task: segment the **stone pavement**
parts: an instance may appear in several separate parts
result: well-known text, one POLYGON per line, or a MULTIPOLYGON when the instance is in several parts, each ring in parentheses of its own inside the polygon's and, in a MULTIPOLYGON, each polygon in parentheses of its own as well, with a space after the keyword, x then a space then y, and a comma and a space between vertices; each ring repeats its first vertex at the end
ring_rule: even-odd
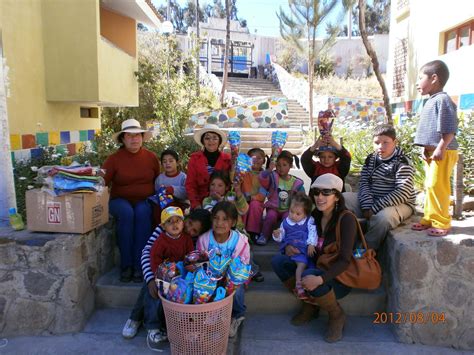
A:
MULTIPOLYGON (((308 354, 377 354, 392 354, 396 353, 441 355, 450 354, 472 354, 472 352, 463 352, 448 348, 405 344, 397 343, 388 325, 377 325, 372 323, 373 319, 368 317, 349 317, 346 327, 344 339, 340 342, 333 344, 329 344, 324 341, 322 336, 327 318, 323 317, 303 327, 295 327, 290 324, 288 315, 250 315, 243 324, 239 338, 234 342, 229 342, 228 354, 288 354, 295 351, 308 354)), ((96 311, 83 331, 79 333, 55 336, 8 337, 6 346, 4 340, 0 340, 0 354, 116 354, 152 354, 146 343, 146 334, 143 329, 133 340, 126 340, 121 337, 121 329, 130 311, 126 309, 105 309, 96 311)), ((170 354, 169 344, 165 343, 162 347, 162 354, 170 354)))

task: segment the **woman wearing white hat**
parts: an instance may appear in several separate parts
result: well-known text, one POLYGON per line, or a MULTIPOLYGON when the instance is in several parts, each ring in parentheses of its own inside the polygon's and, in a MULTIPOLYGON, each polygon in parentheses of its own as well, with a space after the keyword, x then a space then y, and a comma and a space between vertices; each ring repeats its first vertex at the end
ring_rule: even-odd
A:
POLYGON ((204 150, 191 154, 188 165, 186 184, 186 191, 191 204, 192 209, 200 207, 203 199, 209 195, 209 179, 212 172, 217 170, 230 172, 231 166, 231 160, 230 155, 221 151, 227 141, 227 135, 214 124, 207 124, 200 130, 195 132, 194 139, 204 150))
MULTIPOLYGON (((345 313, 336 300, 346 296, 352 289, 336 280, 336 276, 346 270, 352 257, 352 252, 356 244, 357 234, 357 220, 353 214, 345 214, 346 209, 342 194, 343 182, 338 176, 328 173, 318 177, 311 186, 309 195, 316 207, 312 214, 316 222, 318 235, 317 256, 325 252, 325 247, 336 240, 336 225, 339 224, 341 239, 340 250, 337 260, 326 270, 315 268, 308 268, 303 273, 302 284, 309 298, 303 303, 301 311, 291 320, 293 325, 302 325, 310 321, 318 315, 320 308, 326 310, 329 317, 328 330, 325 336, 326 342, 335 342, 341 340, 345 319, 345 313)), ((287 288, 291 291, 295 288, 295 277, 296 263, 289 258, 299 250, 292 250, 293 246, 287 246, 284 255, 275 255, 272 259, 272 268, 287 288)))
POLYGON ((142 282, 142 274, 140 262, 141 253, 152 230, 152 208, 146 198, 154 194, 154 180, 160 173, 160 164, 154 153, 142 147, 143 142, 151 138, 151 132, 142 129, 139 122, 134 119, 129 119, 122 122, 122 129, 113 136, 114 140, 121 146, 118 151, 109 156, 103 165, 105 172, 105 181, 107 185, 111 186, 109 208, 116 222, 116 230, 121 258, 121 268, 120 281, 125 282, 133 281, 142 282))

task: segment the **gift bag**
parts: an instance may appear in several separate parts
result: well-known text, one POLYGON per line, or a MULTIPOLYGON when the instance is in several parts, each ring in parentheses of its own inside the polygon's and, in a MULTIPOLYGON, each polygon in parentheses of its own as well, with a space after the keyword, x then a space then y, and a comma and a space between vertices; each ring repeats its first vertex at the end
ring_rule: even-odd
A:
POLYGON ((235 170, 235 166, 240 150, 241 140, 240 131, 230 131, 228 135, 228 141, 230 146, 231 158, 232 168, 233 166, 235 170))
POLYGON ((318 117, 318 128, 321 136, 331 135, 332 128, 334 121, 335 115, 334 111, 330 110, 325 110, 327 111, 320 111, 318 117))
POLYGON ((246 172, 251 171, 252 165, 252 158, 246 154, 242 153, 240 153, 237 158, 236 164, 235 167, 235 171, 234 180, 237 181, 241 181, 246 172))
POLYGON ((208 272, 201 267, 196 271, 194 279, 193 290, 193 304, 199 304, 208 303, 213 295, 217 287, 217 279, 213 278, 210 272, 208 272))
POLYGON ((276 163, 277 158, 283 149, 284 145, 285 145, 287 140, 288 134, 287 132, 279 131, 273 131, 272 133, 272 137, 271 142, 272 146, 271 161, 276 163))

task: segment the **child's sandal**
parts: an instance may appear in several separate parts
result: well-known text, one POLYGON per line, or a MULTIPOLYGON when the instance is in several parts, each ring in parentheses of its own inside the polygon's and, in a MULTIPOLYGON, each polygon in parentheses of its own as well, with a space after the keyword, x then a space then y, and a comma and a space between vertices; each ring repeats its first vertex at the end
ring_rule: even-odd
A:
POLYGON ((427 232, 429 236, 440 237, 445 236, 449 233, 449 229, 433 228, 429 228, 427 232))
POLYGON ((421 231, 429 229, 430 227, 429 225, 425 225, 420 223, 414 223, 413 225, 412 223, 411 229, 417 231, 421 231))
POLYGON ((300 282, 297 282, 294 291, 295 296, 299 299, 303 300, 308 299, 308 296, 306 292, 302 286, 300 282))

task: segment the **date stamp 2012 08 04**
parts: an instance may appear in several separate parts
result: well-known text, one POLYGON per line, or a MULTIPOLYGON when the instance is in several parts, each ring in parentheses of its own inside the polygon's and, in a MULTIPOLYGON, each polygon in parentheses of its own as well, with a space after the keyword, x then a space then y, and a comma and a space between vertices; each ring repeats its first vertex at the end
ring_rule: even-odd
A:
POLYGON ((446 319, 444 312, 423 312, 374 312, 375 319, 373 321, 374 324, 385 324, 389 323, 394 324, 403 324, 407 323, 414 324, 425 324, 430 323, 435 324, 444 323, 446 319))

